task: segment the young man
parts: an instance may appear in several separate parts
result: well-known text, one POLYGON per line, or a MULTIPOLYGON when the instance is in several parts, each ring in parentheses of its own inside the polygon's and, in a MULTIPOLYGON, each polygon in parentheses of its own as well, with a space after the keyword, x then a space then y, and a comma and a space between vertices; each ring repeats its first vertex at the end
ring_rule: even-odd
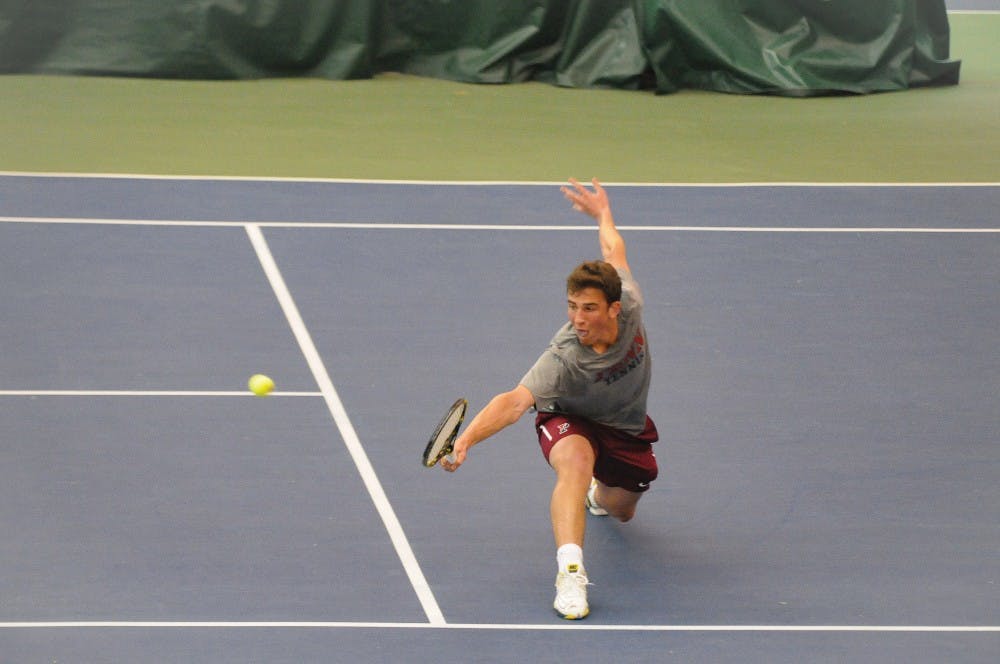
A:
POLYGON ((452 456, 441 463, 451 473, 465 462, 471 447, 517 421, 530 407, 537 409, 536 428, 543 454, 557 475, 550 506, 558 566, 554 607, 566 619, 583 619, 589 612, 582 550, 587 508, 593 515, 610 515, 623 522, 632 519, 639 499, 658 473, 651 445, 658 438, 655 426, 646 413, 651 363, 647 339, 642 320, 642 297, 628 266, 624 241, 615 226, 606 192, 595 179, 592 191, 573 179, 561 191, 577 210, 596 218, 603 261, 584 262, 567 279, 568 323, 558 331, 543 354, 513 390, 496 395, 457 438, 452 456))

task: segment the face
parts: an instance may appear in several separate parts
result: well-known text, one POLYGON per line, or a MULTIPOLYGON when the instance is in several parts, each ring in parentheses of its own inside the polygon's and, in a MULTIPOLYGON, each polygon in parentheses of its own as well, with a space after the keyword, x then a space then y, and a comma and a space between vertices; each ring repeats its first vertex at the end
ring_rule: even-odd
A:
POLYGON ((589 287, 567 295, 568 311, 568 318, 574 329, 581 344, 592 347, 601 353, 617 339, 618 328, 617 319, 620 309, 620 301, 609 305, 604 294, 600 289, 589 287))

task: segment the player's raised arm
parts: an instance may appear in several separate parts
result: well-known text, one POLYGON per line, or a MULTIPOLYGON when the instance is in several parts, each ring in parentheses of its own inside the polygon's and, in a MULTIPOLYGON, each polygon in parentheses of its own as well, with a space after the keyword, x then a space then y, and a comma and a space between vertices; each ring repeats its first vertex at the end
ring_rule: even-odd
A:
POLYGON ((560 189, 564 195, 573 205, 574 209, 585 213, 598 221, 599 238, 603 259, 618 269, 629 271, 624 240, 616 228, 606 192, 595 177, 591 182, 593 187, 592 191, 573 178, 569 178, 570 187, 564 186, 560 189))

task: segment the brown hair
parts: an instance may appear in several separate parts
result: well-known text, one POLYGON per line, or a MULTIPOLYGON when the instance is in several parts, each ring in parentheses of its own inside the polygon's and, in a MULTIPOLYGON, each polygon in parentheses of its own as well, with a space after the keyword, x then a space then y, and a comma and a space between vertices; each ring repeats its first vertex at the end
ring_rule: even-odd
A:
POLYGON ((616 269, 610 264, 604 261, 589 261, 580 264, 571 272, 567 279, 567 293, 573 294, 589 287, 595 288, 603 292, 609 305, 620 300, 622 289, 621 279, 616 269))

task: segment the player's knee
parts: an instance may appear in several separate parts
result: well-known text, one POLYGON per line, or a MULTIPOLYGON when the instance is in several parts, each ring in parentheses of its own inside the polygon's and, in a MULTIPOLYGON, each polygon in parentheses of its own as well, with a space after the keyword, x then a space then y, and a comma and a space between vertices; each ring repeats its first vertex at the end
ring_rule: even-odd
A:
POLYGON ((593 458, 583 454, 574 454, 565 461, 564 467, 574 474, 584 476, 588 484, 593 473, 593 469, 594 465, 593 458))
POLYGON ((561 474, 565 473, 575 475, 586 476, 588 483, 593 471, 595 456, 589 442, 581 437, 569 437, 558 442, 550 454, 549 460, 551 465, 561 474))
POLYGON ((597 496, 598 503, 616 520, 623 523, 630 521, 635 515, 639 499, 642 495, 622 489, 610 487, 604 487, 604 491, 599 492, 597 496))
POLYGON ((609 511, 609 514, 618 521, 624 523, 629 522, 635 515, 636 509, 633 507, 625 509, 620 509, 616 511, 609 511))

